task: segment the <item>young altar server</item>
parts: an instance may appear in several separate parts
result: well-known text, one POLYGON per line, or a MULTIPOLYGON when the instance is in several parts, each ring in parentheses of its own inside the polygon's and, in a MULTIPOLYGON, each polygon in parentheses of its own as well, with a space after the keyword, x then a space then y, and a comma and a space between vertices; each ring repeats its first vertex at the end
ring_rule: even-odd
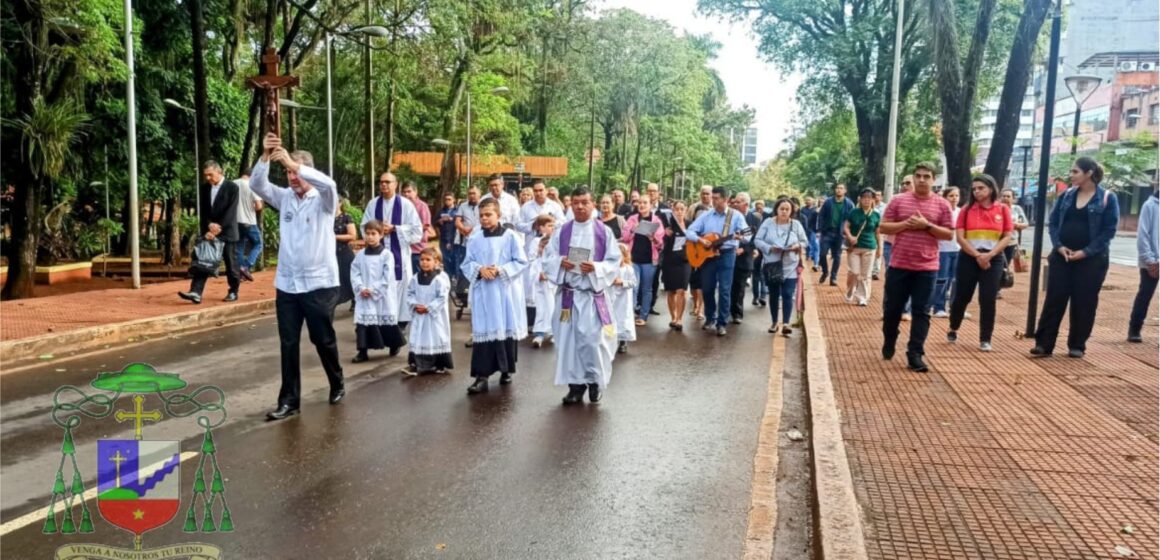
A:
POLYGON ((569 385, 569 391, 563 402, 567 405, 581 402, 586 391, 591 402, 598 402, 610 379, 617 337, 607 294, 618 273, 621 261, 621 251, 610 229, 594 217, 594 204, 590 190, 580 187, 572 193, 572 207, 574 219, 556 230, 545 253, 543 264, 545 275, 558 286, 556 320, 553 326, 557 353, 556 385, 569 385))
POLYGON ((522 291, 520 274, 525 271, 528 263, 518 235, 510 229, 500 226, 500 206, 494 199, 484 199, 479 204, 481 231, 469 239, 461 270, 470 283, 472 338, 471 376, 476 379, 468 389, 468 394, 476 394, 488 391, 488 378, 497 371, 501 372, 500 385, 512 383, 512 375, 516 370, 518 341, 526 336, 526 317, 521 298, 513 298, 514 286, 522 291))
POLYGON ((393 291, 399 316, 398 323, 401 329, 405 329, 411 318, 411 311, 405 300, 407 287, 413 274, 410 246, 423 240, 423 225, 417 210, 411 201, 397 193, 398 181, 393 173, 385 172, 380 175, 379 185, 380 195, 371 199, 364 212, 362 223, 363 227, 373 219, 383 224, 383 244, 393 257, 393 291))
POLYGON ((450 291, 450 280, 442 269, 442 258, 437 248, 429 246, 420 251, 419 272, 414 275, 407 290, 407 302, 411 309, 413 318, 410 326, 408 367, 402 371, 409 376, 429 373, 443 373, 453 368, 448 300, 450 291))
POLYGON ((356 344, 358 351, 352 362, 360 363, 368 360, 368 349, 389 348, 389 356, 396 356, 406 343, 399 325, 399 309, 396 297, 395 262, 392 252, 388 251, 382 242, 385 225, 377 220, 371 220, 363 225, 366 246, 356 256, 351 266, 351 283, 355 296, 354 320, 356 327, 356 344))
POLYGON ((540 348, 546 340, 551 338, 555 307, 556 286, 547 279, 543 272, 543 255, 554 231, 556 220, 553 216, 544 214, 534 220, 533 230, 537 237, 530 237, 531 241, 528 246, 527 252, 529 267, 525 275, 528 286, 527 294, 529 309, 529 318, 532 322, 533 347, 540 348))
POLYGON ((620 242, 619 247, 622 256, 620 266, 610 289, 612 318, 616 326, 618 344, 617 353, 627 353, 628 343, 636 340, 636 330, 634 305, 635 299, 635 290, 638 283, 628 246, 620 242))

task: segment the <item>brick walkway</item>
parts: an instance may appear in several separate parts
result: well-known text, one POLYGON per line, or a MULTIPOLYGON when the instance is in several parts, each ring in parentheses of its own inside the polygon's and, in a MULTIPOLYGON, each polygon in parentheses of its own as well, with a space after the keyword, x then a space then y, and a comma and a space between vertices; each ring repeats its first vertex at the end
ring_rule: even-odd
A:
MULTIPOLYGON (((202 304, 196 305, 176 297, 177 291, 189 290, 189 281, 185 280, 145 285, 140 290, 124 289, 101 290, 21 300, 0 302, 0 340, 8 341, 108 324, 125 322, 195 311, 221 305, 231 305, 221 302, 228 290, 225 277, 208 280, 202 304)), ((274 298, 274 270, 254 273, 255 282, 242 282, 239 301, 247 302, 274 298)))
MULTIPOLYGON (((874 282, 874 301, 868 309, 844 304, 838 288, 819 288, 818 306, 827 340, 832 377, 842 417, 842 431, 865 524, 866 547, 872 559, 1024 559, 1121 558, 1115 547, 1128 546, 1138 558, 1157 558, 1158 458, 1158 337, 1156 300, 1144 332, 1146 344, 1125 343, 1127 318, 1138 282, 1137 270, 1114 265, 1102 292, 1096 327, 1084 360, 1055 357, 1036 361, 1026 357, 1033 341, 1015 338, 1025 323, 1028 274, 1019 274, 1016 285, 1000 303, 992 354, 977 351, 977 323, 968 318, 955 346, 944 342, 948 319, 934 319, 926 347, 931 374, 915 374, 905 369, 906 322, 892 363, 881 360, 881 282, 874 282)), ((1058 349, 1066 351, 1066 318, 1058 349)))

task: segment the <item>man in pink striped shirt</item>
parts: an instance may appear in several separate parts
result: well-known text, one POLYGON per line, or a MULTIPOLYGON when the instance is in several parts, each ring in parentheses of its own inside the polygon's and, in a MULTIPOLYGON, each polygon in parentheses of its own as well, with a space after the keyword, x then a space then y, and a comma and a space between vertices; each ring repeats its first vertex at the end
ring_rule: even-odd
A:
POLYGON ((886 360, 893 359, 899 332, 899 327, 907 300, 911 300, 914 313, 907 350, 908 367, 915 372, 927 372, 928 367, 924 360, 924 345, 929 329, 930 319, 927 310, 939 267, 939 240, 953 239, 952 209, 947 201, 932 191, 936 167, 929 163, 920 163, 915 166, 913 174, 913 192, 901 193, 893 198, 885 210, 880 227, 882 233, 895 235, 884 287, 884 311, 882 356, 886 360))

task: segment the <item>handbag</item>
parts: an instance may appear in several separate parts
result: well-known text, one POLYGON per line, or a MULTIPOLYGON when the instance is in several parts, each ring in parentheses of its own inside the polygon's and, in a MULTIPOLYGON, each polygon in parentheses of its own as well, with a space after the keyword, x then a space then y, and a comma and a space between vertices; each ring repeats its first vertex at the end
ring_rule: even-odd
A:
POLYGON ((1029 267, 1025 253, 1022 249, 1016 249, 1014 259, 1013 268, 1016 273, 1023 273, 1027 272, 1029 267))
POLYGON ((1015 277, 1014 273, 1010 267, 1004 266, 1003 268, 1001 280, 1001 288, 1012 288, 1015 283, 1015 277))
POLYGON ((202 237, 195 246, 190 268, 190 273, 217 277, 219 267, 224 255, 224 242, 218 239, 211 240, 202 237))
MULTIPOLYGON (((780 260, 773 262, 764 263, 762 267, 762 275, 767 285, 784 283, 784 270, 782 261, 780 260)), ((782 244, 787 243, 793 229, 792 221, 782 244)))

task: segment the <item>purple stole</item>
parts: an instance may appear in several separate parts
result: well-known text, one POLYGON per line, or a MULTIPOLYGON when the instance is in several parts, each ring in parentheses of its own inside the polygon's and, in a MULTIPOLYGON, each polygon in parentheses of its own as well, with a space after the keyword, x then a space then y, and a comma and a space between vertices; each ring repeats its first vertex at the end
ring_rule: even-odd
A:
MULTIPOLYGON (((598 221, 594 226, 596 244, 594 252, 595 262, 604 261, 607 243, 607 229, 598 221)), ((574 306, 574 290, 566 286, 561 286, 561 322, 569 322, 574 306)), ((609 327, 612 323, 611 315, 604 292, 596 292, 593 297, 602 326, 609 327)), ((560 254, 566 259, 570 249, 570 242, 574 221, 569 221, 562 226, 560 236, 560 254)))
MULTIPOLYGON (((401 247, 397 230, 394 230, 390 235, 390 249, 394 258, 395 277, 396 281, 402 281, 403 275, 403 265, 401 247)), ((400 225, 402 212, 398 194, 396 194, 393 207, 391 214, 390 224, 396 226, 400 225)), ((378 199, 375 210, 375 220, 384 221, 383 214, 383 199, 380 195, 378 199)))

